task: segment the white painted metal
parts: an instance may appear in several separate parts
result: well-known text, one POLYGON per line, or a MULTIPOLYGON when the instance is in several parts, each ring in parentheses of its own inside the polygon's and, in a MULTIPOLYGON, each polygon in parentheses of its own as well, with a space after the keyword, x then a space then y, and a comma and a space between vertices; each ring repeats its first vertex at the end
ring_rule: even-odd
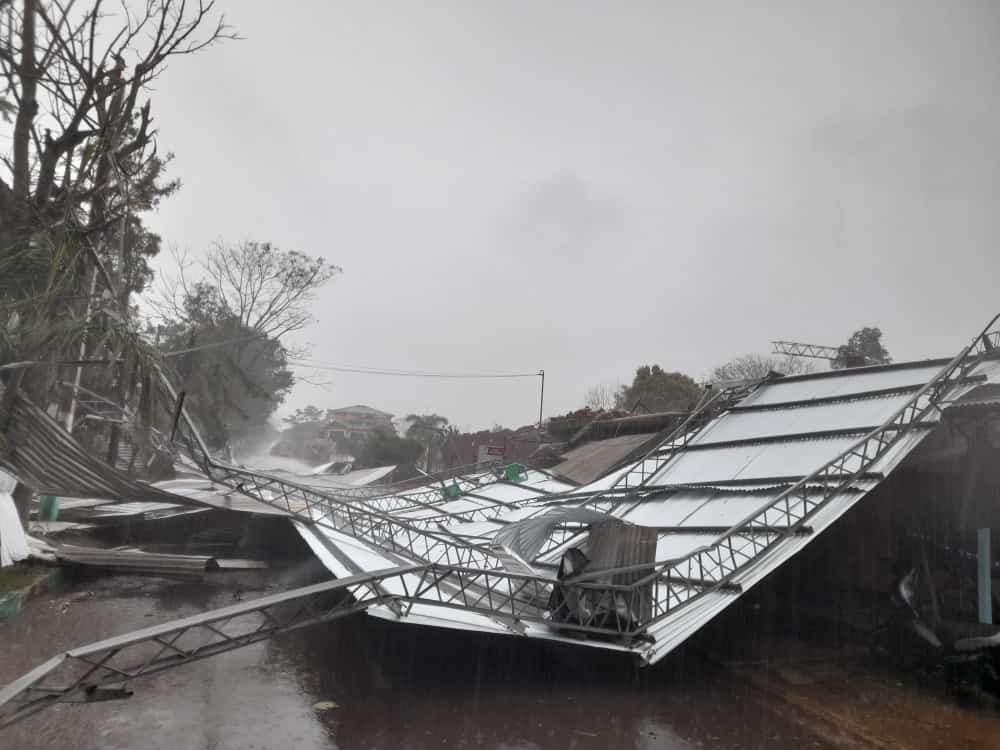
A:
POLYGON ((27 538, 16 509, 12 495, 17 483, 15 478, 0 469, 0 567, 6 567, 29 556, 29 548, 27 538))
MULTIPOLYGON (((920 385, 933 378, 943 365, 938 362, 914 367, 846 370, 822 377, 777 382, 763 386, 741 402, 740 407, 850 396, 832 403, 726 413, 709 425, 691 442, 694 449, 680 452, 651 479, 648 486, 696 485, 700 487, 634 495, 614 512, 633 523, 661 528, 656 551, 659 562, 682 557, 713 542, 722 532, 769 506, 793 478, 808 475, 857 442, 862 433, 893 415, 912 395, 898 390, 920 385), (852 434, 773 441, 775 437, 845 429, 852 434), (765 439, 762 443, 712 447, 712 443, 765 439), (850 395, 870 391, 861 398, 850 395)), ((538 514, 553 497, 519 486, 496 482, 485 474, 474 481, 459 481, 460 489, 480 497, 463 496, 428 508, 411 508, 397 513, 413 519, 484 508, 483 497, 520 506, 515 511, 498 503, 491 514, 473 521, 443 517, 438 521, 441 532, 474 541, 488 538, 509 523, 538 514)), ((877 479, 863 478, 824 505, 807 521, 812 533, 785 536, 764 555, 741 570, 732 581, 745 592, 792 557, 879 484, 877 479)), ((704 594, 647 629, 653 643, 630 646, 650 662, 659 660, 740 596, 730 590, 720 589, 704 594)), ((296 527, 331 572, 343 576, 359 570, 377 570, 409 561, 331 529, 297 523, 296 527)), ((509 626, 480 613, 420 603, 409 612, 406 620, 435 626, 505 633, 515 632, 509 626)), ((536 471, 523 484, 582 497, 607 489, 633 467, 625 467, 585 486, 572 489, 536 471)), ((868 471, 889 474, 929 433, 926 429, 905 433, 868 471)), ((527 636, 578 641, 536 622, 515 631, 527 636)), ((1000 383, 1000 362, 981 365, 974 374, 1000 383)), ((368 610, 374 616, 397 620, 397 614, 385 605, 368 610)), ((977 385, 971 383, 954 387, 948 399, 958 399, 977 385)), ((594 647, 621 649, 628 646, 596 640, 584 642, 594 647)), ((776 512, 764 522, 780 525, 784 518, 776 512)), ((559 560, 558 550, 541 561, 551 564, 559 560)), ((418 541, 410 551, 419 558, 423 549, 418 541)), ((420 489, 398 494, 399 498, 419 495, 420 489)))

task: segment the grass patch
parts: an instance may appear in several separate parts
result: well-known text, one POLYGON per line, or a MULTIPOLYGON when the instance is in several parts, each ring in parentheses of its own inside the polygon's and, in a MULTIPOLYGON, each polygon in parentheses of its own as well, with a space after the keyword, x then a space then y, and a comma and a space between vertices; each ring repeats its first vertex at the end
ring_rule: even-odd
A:
POLYGON ((6 593, 19 590, 29 586, 37 580, 44 577, 48 574, 48 570, 44 568, 25 566, 14 566, 0 569, 0 596, 6 593))

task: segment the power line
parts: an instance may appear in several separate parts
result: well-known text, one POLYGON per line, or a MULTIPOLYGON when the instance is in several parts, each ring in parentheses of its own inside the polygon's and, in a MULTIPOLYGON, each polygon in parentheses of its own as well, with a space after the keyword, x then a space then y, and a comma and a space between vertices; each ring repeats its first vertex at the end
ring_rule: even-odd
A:
POLYGON ((200 351, 212 348, 247 342, 263 338, 264 334, 259 333, 249 336, 228 339, 221 341, 213 342, 190 348, 170 351, 162 354, 163 358, 167 358, 200 351))
POLYGON ((299 358, 289 358, 288 362, 293 366, 308 367, 316 369, 350 373, 405 377, 445 378, 450 379, 501 379, 535 377, 539 377, 541 372, 519 373, 452 373, 432 371, 404 370, 353 365, 325 363, 299 358))

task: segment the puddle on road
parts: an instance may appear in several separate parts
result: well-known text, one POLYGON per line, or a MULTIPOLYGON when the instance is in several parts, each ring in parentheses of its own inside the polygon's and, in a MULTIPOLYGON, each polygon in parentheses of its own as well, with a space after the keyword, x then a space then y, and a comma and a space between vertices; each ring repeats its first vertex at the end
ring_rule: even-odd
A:
MULTIPOLYGON (((748 696, 748 687, 725 679, 698 659, 671 658, 653 670, 638 670, 631 661, 599 651, 389 623, 361 615, 345 621, 318 626, 136 681, 132 699, 84 706, 62 705, 25 720, 0 737, 1 747, 90 750, 202 748, 206 750, 447 747, 684 750, 691 748, 825 747, 803 730, 775 716, 748 696), (337 708, 317 712, 313 706, 328 700, 337 708)), ((63 649, 232 602, 229 589, 123 576, 89 586, 83 582, 32 602, 19 618, 0 627, 0 683, 63 649)))

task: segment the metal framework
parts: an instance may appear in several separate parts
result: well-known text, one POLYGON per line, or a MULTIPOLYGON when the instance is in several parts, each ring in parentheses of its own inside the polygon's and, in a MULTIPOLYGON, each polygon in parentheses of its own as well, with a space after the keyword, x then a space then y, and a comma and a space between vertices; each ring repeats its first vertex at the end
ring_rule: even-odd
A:
POLYGON ((833 347, 788 341, 772 341, 772 353, 788 356, 821 359, 828 360, 832 362, 844 358, 847 367, 853 367, 886 364, 884 360, 873 358, 863 353, 843 347, 833 347))
MULTIPOLYGON (((635 638, 647 627, 709 591, 721 587, 777 543, 797 530, 832 498, 850 490, 897 441, 911 431, 931 428, 941 399, 954 384, 964 381, 983 356, 996 353, 1000 340, 997 315, 976 338, 910 397, 885 423, 870 430, 842 454, 786 487, 773 501, 703 547, 681 558, 658 562, 654 571, 622 590, 606 586, 601 596, 615 601, 650 597, 650 618, 617 623, 614 628, 621 636, 635 638)), ((448 584, 448 596, 468 588, 473 571, 481 577, 472 586, 486 588, 484 601, 490 602, 490 590, 500 580, 516 575, 502 568, 502 556, 485 544, 477 544, 440 531, 436 526, 446 518, 454 519, 457 514, 409 520, 355 502, 213 462, 205 452, 205 464, 213 479, 306 521, 353 536, 410 562, 448 568, 453 574, 436 578, 442 584, 448 584)), ((583 500, 582 504, 604 512, 642 499, 642 493, 655 491, 649 483, 670 460, 687 449, 706 424, 761 384, 757 382, 731 386, 706 397, 701 405, 680 426, 606 490, 583 500)), ((582 528, 569 524, 556 528, 543 555, 570 543, 582 533, 582 528)), ((620 570, 580 575, 572 583, 593 585, 620 570)), ((548 589, 553 579, 538 575, 537 584, 548 589)), ((560 501, 559 495, 545 497, 546 503, 560 501)))
MULTIPOLYGON (((619 476, 610 488, 587 497, 578 504, 606 513, 628 506, 621 514, 627 513, 629 509, 643 500, 645 492, 652 489, 649 483, 666 465, 673 457, 685 449, 707 424, 765 382, 765 380, 740 382, 708 394, 686 419, 651 449, 628 471, 619 476)), ((582 524, 558 526, 535 558, 535 563, 559 549, 570 546, 582 537, 587 527, 582 524)), ((562 502, 561 497, 551 502, 562 502)))
MULTIPOLYGON (((773 501, 706 545, 678 559, 656 562, 654 569, 627 587, 607 584, 614 574, 636 571, 628 568, 582 574, 562 586, 587 586, 587 596, 602 602, 613 611, 648 612, 648 617, 604 621, 599 627, 593 622, 577 623, 573 626, 602 633, 613 632, 627 642, 641 636, 648 627, 708 592, 728 586, 736 575, 787 536, 797 534, 807 521, 837 495, 855 491, 854 483, 872 474, 871 468, 904 434, 933 427, 941 398, 954 385, 965 380, 971 368, 1000 345, 999 315, 965 348, 917 391, 883 424, 870 430, 847 450, 808 475, 791 482, 773 501)), ((431 583, 452 607, 457 592, 474 591, 477 608, 485 603, 490 612, 494 598, 507 606, 511 601, 538 602, 542 592, 551 590, 553 579, 539 574, 529 585, 525 576, 502 569, 502 556, 486 545, 439 531, 437 524, 449 516, 408 520, 273 478, 211 463, 212 478, 306 521, 353 536, 408 562, 431 565, 437 571, 431 583), (506 596, 493 594, 516 580, 515 592, 506 596), (538 589, 526 598, 519 595, 532 586, 538 589)), ((707 399, 676 430, 606 490, 583 500, 582 504, 604 511, 640 501, 645 493, 662 491, 649 483, 672 458, 683 452, 706 424, 760 384, 755 383, 723 388, 707 399)), ((568 523, 555 529, 543 555, 572 542, 584 529, 568 523)), ((514 615, 521 619, 545 616, 525 608, 514 615)), ((560 495, 545 497, 546 504, 562 500, 560 495)))
POLYGON ((967 377, 971 369, 1000 346, 999 315, 994 317, 978 336, 879 427, 873 430, 835 458, 782 492, 766 507, 752 514, 713 542, 679 559, 659 563, 655 572, 640 580, 636 585, 652 586, 653 613, 646 627, 661 620, 682 606, 729 582, 746 567, 771 549, 775 543, 796 532, 833 498, 845 491, 906 434, 916 429, 926 429, 937 421, 931 418, 940 412, 939 404, 950 388, 967 377), (709 585, 693 588, 676 582, 693 579, 703 581, 709 585), (818 495, 812 490, 817 486, 823 489, 818 495))
POLYGON ((829 360, 833 360, 837 359, 840 353, 837 347, 778 340, 779 341, 772 341, 773 353, 782 355, 829 360))
MULTIPOLYGON (((881 425, 869 431, 839 455, 805 477, 776 477, 784 487, 772 501, 727 530, 707 526, 700 530, 715 535, 712 542, 680 558, 586 573, 560 581, 551 576, 503 569, 504 553, 422 524, 393 517, 391 512, 366 506, 364 500, 333 497, 313 489, 214 462, 205 450, 199 457, 214 480, 309 523, 336 530, 369 543, 401 563, 401 567, 353 576, 262 598, 65 652, 0 690, 0 727, 63 700, 96 700, 121 694, 104 692, 106 687, 268 638, 275 634, 382 605, 403 619, 419 606, 455 608, 485 616, 516 634, 538 625, 605 638, 627 648, 642 648, 650 627, 710 592, 740 592, 739 575, 790 536, 812 533, 809 521, 835 497, 859 491, 856 483, 881 476, 872 469, 906 434, 931 428, 954 385, 969 381, 970 371, 985 358, 1000 354, 999 315, 975 339, 916 391, 881 425), (624 576, 634 578, 630 584, 614 584, 624 576)), ((718 391, 610 489, 583 501, 600 509, 672 488, 650 484, 665 464, 682 451, 718 411, 729 407, 754 386, 718 391)), ((581 531, 570 525, 557 529, 552 539, 570 540, 581 531)), ((201 442, 189 422, 184 441, 192 448, 201 442)), ((572 495, 546 496, 546 506, 572 495)))
POLYGON ((317 623, 330 621, 365 609, 388 599, 379 585, 389 579, 400 579, 420 567, 374 572, 296 589, 156 626, 67 651, 47 661, 0 690, 0 729, 59 702, 86 702, 129 696, 127 688, 109 689, 135 679, 258 642, 279 634, 317 623))
MULTIPOLYGON (((790 535, 811 533, 808 521, 834 497, 857 490, 854 483, 873 476, 872 466, 907 434, 935 426, 942 401, 954 385, 967 379, 971 368, 1000 348, 999 315, 965 348, 917 391, 887 420, 817 470, 788 484, 771 502, 728 530, 703 529, 716 535, 712 542, 682 557, 647 565, 584 573, 565 581, 503 569, 503 553, 432 528, 431 519, 405 520, 391 515, 400 507, 369 508, 364 499, 337 497, 276 478, 219 464, 203 451, 200 456, 212 479, 311 524, 333 529, 371 544, 406 564, 392 570, 361 574, 260 599, 65 652, 0 691, 0 727, 63 700, 96 700, 109 696, 103 688, 267 638, 279 633, 383 604, 404 619, 417 605, 456 608, 486 616, 516 633, 532 623, 609 638, 630 649, 641 645, 648 628, 711 591, 740 591, 737 576, 790 535), (612 580, 630 572, 638 578, 631 583, 617 586, 612 580)), ((607 510, 669 488, 655 487, 650 481, 672 458, 685 450, 713 416, 746 394, 753 386, 720 390, 609 489, 583 500, 585 505, 607 510)), ((556 528, 549 547, 571 541, 581 530, 571 525, 556 528)), ((430 502, 411 497, 413 507, 435 506, 444 500, 437 488, 430 502)), ((190 448, 200 443, 196 433, 183 436, 190 448)), ((565 496, 546 496, 546 505, 565 496)))
MULTIPOLYGON (((395 605, 398 616, 405 617, 420 603, 481 613, 515 632, 524 633, 523 622, 549 623, 546 608, 552 584, 524 575, 505 575, 483 570, 463 570, 446 566, 406 566, 362 574, 298 588, 166 623, 69 650, 49 660, 0 689, 0 730, 59 702, 90 702, 129 697, 133 680, 259 642, 279 634, 361 612, 375 605, 395 605), (388 593, 387 584, 400 593, 388 593)), ((587 622, 564 627, 617 637, 616 629, 587 622)), ((579 588, 596 598, 607 595, 605 586, 585 584, 579 588)))

